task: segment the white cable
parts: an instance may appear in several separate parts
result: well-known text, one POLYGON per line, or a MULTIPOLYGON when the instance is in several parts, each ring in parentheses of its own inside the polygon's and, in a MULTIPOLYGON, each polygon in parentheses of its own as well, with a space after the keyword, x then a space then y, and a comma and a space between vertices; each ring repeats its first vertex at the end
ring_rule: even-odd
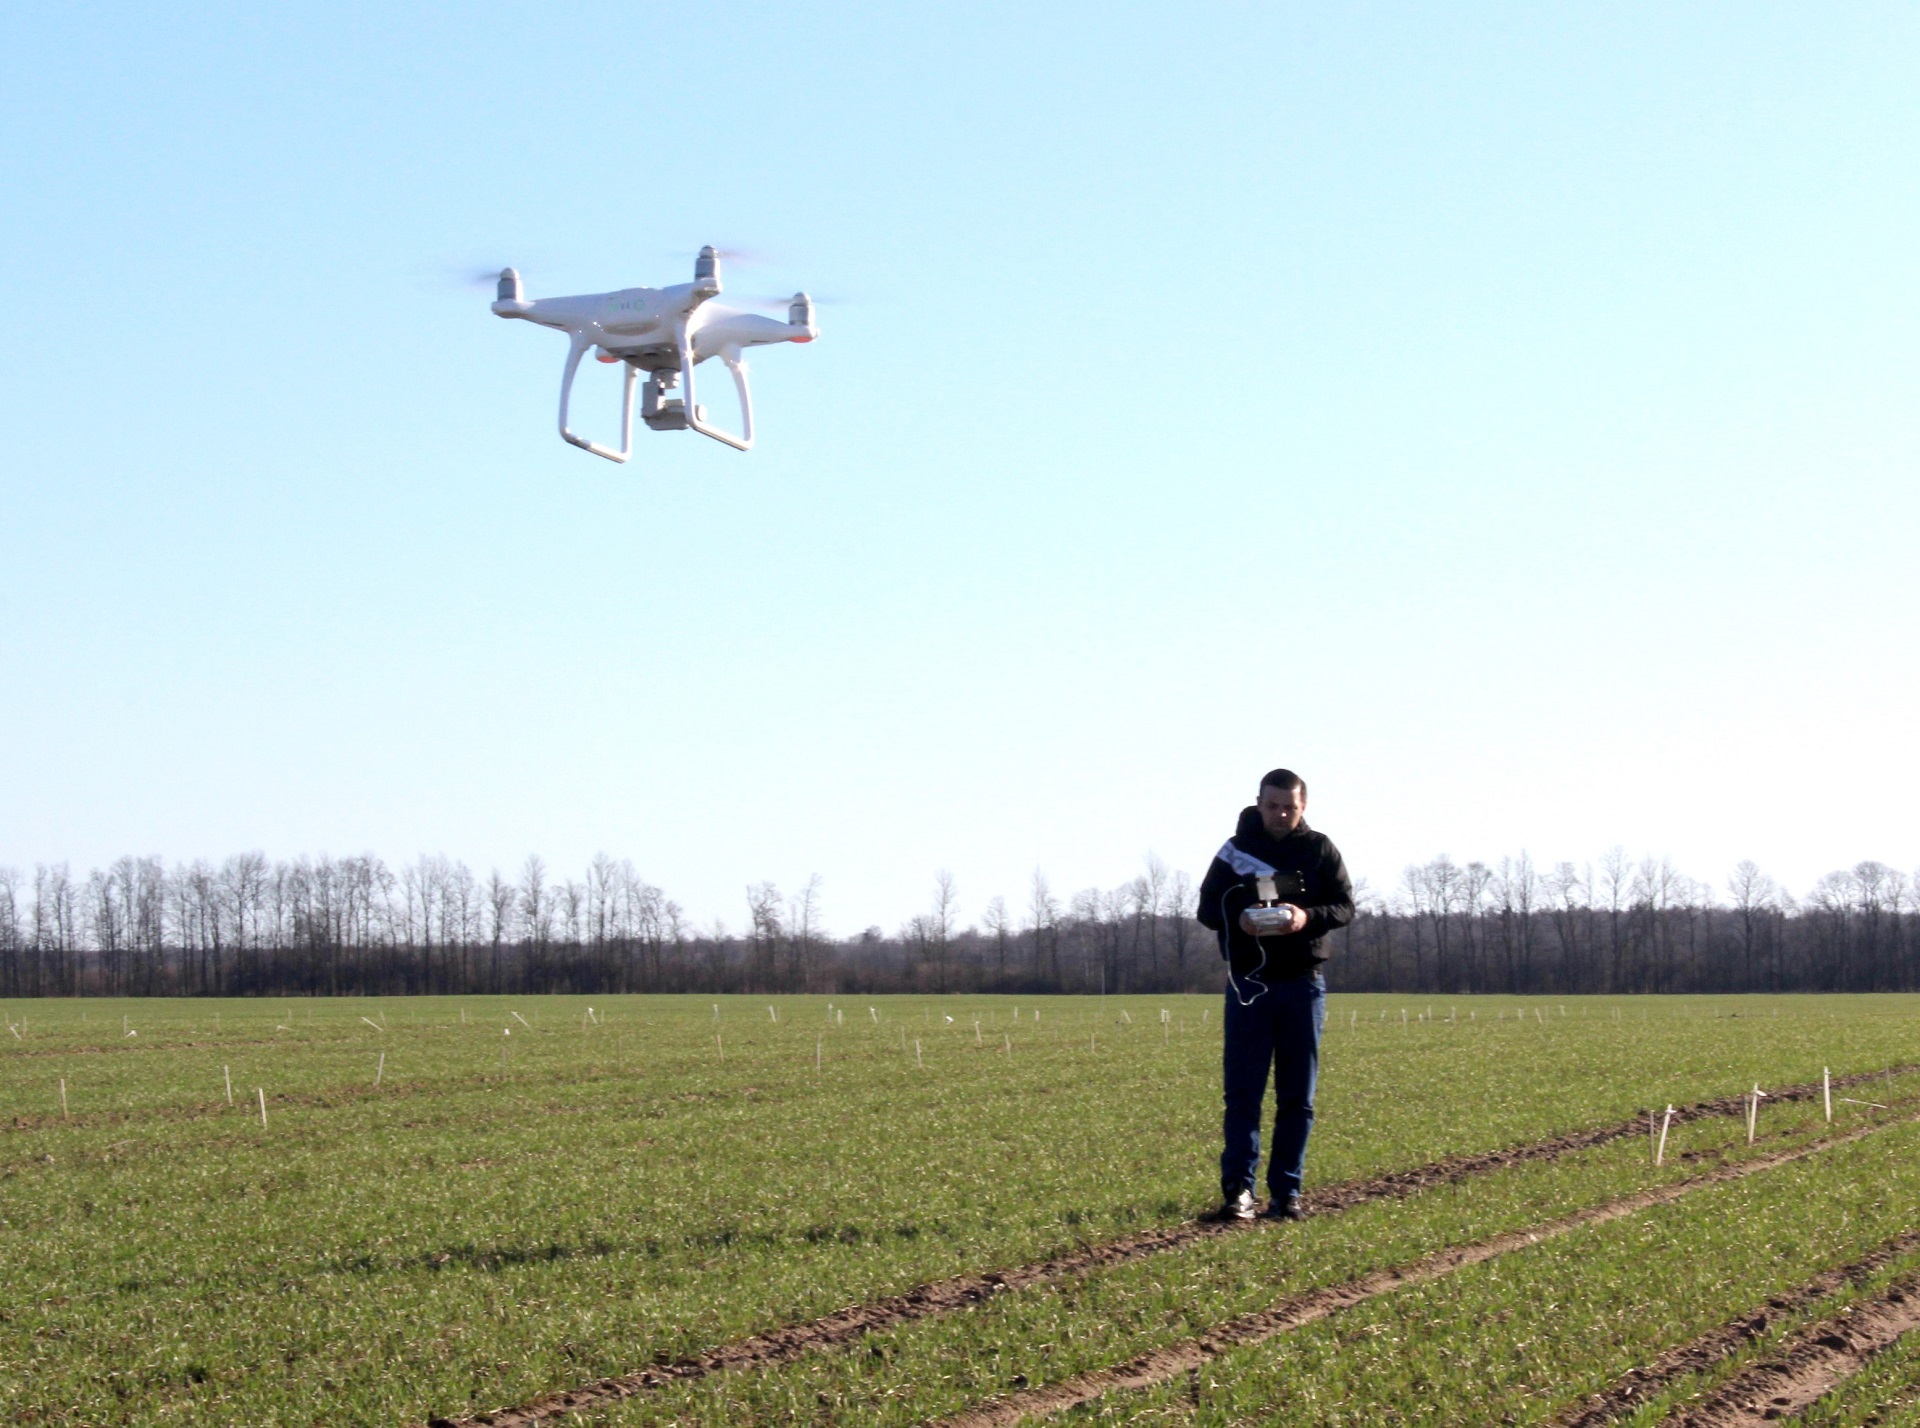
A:
POLYGON ((1260 952, 1260 962, 1247 974, 1246 981, 1261 988, 1250 999, 1242 995, 1232 970, 1231 955, 1231 928, 1237 925, 1237 918, 1229 920, 1226 915, 1226 893, 1243 884, 1233 883, 1219 895, 1223 927, 1223 940, 1227 945, 1228 978, 1230 987, 1242 1008, 1248 1007, 1271 990, 1269 985, 1259 980, 1257 974, 1265 968, 1267 956, 1264 944, 1259 934, 1251 934, 1260 952))

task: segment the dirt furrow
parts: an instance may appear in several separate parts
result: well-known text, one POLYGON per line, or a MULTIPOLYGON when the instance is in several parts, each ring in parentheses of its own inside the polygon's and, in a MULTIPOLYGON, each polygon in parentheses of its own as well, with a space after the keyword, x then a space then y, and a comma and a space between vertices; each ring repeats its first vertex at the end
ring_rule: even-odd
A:
POLYGON ((1589 1226, 1602 1224, 1678 1199, 1700 1189, 1771 1170, 1869 1135, 1904 1120, 1863 1126, 1798 1147, 1730 1165, 1682 1181, 1650 1189, 1521 1230, 1438 1251, 1408 1265, 1376 1271, 1349 1282, 1299 1294, 1216 1327, 1206 1335, 1139 1356, 1123 1365, 1084 1373, 1056 1384, 1023 1390, 937 1421, 932 1428, 996 1428, 1065 1411, 1116 1390, 1152 1388, 1191 1372, 1228 1351, 1257 1344, 1383 1294, 1422 1283, 1589 1226))
POLYGON ((1663 1428, 1747 1428, 1794 1416, 1863 1369, 1873 1356, 1920 1326, 1920 1273, 1907 1274, 1872 1299, 1853 1306, 1796 1334, 1779 1352, 1741 1374, 1701 1404, 1684 1406, 1663 1420, 1663 1428))
POLYGON ((1670 1383, 1713 1368, 1784 1321, 1798 1316, 1848 1286, 1861 1284, 1892 1261, 1920 1248, 1920 1229, 1894 1237, 1863 1258, 1822 1272, 1799 1286, 1772 1297, 1755 1310, 1671 1350, 1648 1365, 1630 1371, 1605 1390, 1567 1407, 1547 1422, 1547 1428, 1602 1428, 1623 1418, 1670 1383))
MULTIPOLYGON (((429 1418, 427 1428, 519 1428, 675 1383, 719 1373, 777 1365, 905 1323, 963 1310, 1000 1294, 1181 1248, 1203 1239, 1249 1229, 1246 1223, 1199 1220, 1078 1249, 1046 1260, 998 1271, 972 1273, 924 1284, 897 1295, 849 1306, 808 1322, 779 1328, 693 1355, 544 1396, 523 1405, 466 1416, 429 1418)), ((1308 1191, 1304 1198, 1311 1215, 1333 1214, 1372 1201, 1408 1198, 1426 1189, 1453 1184, 1512 1165, 1554 1159, 1647 1131, 1647 1120, 1636 1118, 1496 1151, 1449 1157, 1405 1170, 1308 1191)), ((1675 1109, 1674 1123, 1746 1114, 1746 1096, 1728 1096, 1675 1109)), ((1838 1089, 1919 1070, 1920 1064, 1905 1064, 1833 1079, 1838 1089)), ((1822 1095, 1822 1085, 1810 1082, 1769 1092, 1771 1101, 1806 1101, 1822 1095)))

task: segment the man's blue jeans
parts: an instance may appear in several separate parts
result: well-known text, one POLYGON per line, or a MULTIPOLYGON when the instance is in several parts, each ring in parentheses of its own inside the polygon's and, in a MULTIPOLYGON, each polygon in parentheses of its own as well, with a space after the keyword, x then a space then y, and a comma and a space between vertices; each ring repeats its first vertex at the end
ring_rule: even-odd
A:
POLYGON ((1273 1079, 1276 1103, 1274 1135, 1268 1170, 1269 1193, 1278 1200, 1301 1189, 1306 1148, 1313 1120, 1319 1042, 1325 1019, 1325 983, 1317 973, 1274 983, 1256 997, 1257 982, 1230 983, 1225 996, 1224 1037, 1224 1147, 1221 1158, 1221 1185, 1227 1195, 1254 1188, 1261 1147, 1261 1108, 1270 1068, 1273 1079), (1251 1005, 1242 1005, 1242 997, 1252 996, 1251 1005))

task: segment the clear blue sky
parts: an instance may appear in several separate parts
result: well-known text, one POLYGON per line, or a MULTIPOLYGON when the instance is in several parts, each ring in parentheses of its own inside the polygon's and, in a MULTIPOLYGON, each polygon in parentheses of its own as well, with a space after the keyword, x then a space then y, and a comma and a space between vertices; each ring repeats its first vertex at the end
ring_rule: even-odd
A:
MULTIPOLYGON (((744 884, 821 875, 832 930, 899 922, 951 868, 969 917, 1043 865, 1060 891, 1131 877, 1148 849, 1198 874, 1261 770, 1286 762, 1312 780, 1311 814, 1377 887, 1428 856, 1664 854, 1714 882, 1748 856, 1796 887, 1864 857, 1920 863, 1915 637, 1920 499, 1920 14, 1907 4, 726 6, 557 5, 34 6, 12 14, 0 58, 0 238, 9 302, 1 353, 0 862, 372 851, 512 868, 534 850, 564 875, 601 849, 630 858, 698 917, 741 921, 744 884), (565 448, 551 429, 562 341, 491 315, 469 272, 514 263, 534 296, 683 281, 703 241, 757 255, 727 272, 734 291, 820 294, 822 340, 755 361, 760 447, 746 457, 687 434, 647 436, 626 468, 565 448)), ((615 381, 600 369, 584 414, 608 427, 615 381)))

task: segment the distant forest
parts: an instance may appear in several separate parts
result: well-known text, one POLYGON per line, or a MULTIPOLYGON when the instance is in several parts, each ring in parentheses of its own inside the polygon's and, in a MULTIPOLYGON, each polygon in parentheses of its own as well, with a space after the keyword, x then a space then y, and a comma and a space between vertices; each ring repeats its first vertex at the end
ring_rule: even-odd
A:
MULTIPOLYGON (((1058 897, 1038 871, 1017 907, 996 896, 965 926, 951 876, 934 877, 926 910, 895 930, 834 937, 821 928, 819 878, 788 894, 767 882, 747 887, 740 927, 692 925, 678 906, 625 862, 598 856, 579 878, 556 878, 536 856, 512 879, 432 856, 394 870, 375 856, 276 861, 248 852, 215 864, 129 857, 79 879, 64 864, 0 872, 0 995, 268 995, 689 992, 732 993, 987 992, 1047 993, 1213 991, 1223 982, 1214 938, 1193 920, 1193 879, 1149 857, 1142 873, 1119 887, 1058 897)), ((1630 859, 1617 849, 1595 864, 1537 868, 1528 856, 1459 864, 1444 856, 1407 869, 1389 891, 1359 886, 1356 922, 1329 940, 1328 984, 1335 989, 1469 994, 1920 990, 1920 881, 1876 861, 1828 874, 1796 898, 1748 861, 1720 888, 1683 876, 1664 858, 1630 859)))

